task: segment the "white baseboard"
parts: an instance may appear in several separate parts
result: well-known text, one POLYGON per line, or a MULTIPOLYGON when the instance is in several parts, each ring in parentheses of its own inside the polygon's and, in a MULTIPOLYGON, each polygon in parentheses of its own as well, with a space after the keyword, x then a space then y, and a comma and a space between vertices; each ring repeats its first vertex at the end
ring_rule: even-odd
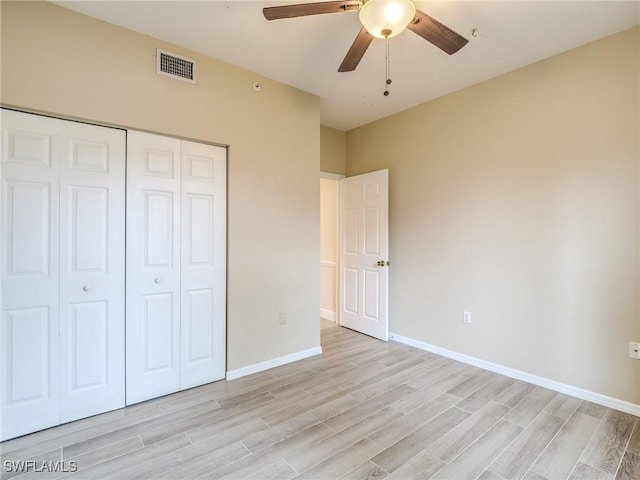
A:
POLYGON ((446 349, 396 334, 390 333, 389 338, 400 343, 456 360, 486 370, 500 374, 565 394, 640 417, 640 405, 611 397, 535 375, 524 372, 446 349))
POLYGON ((335 312, 327 309, 321 308, 320 311, 320 317, 323 319, 335 322, 336 320, 336 316, 335 312))
POLYGON ((310 349, 294 353, 256 364, 229 371, 226 372, 226 380, 231 380, 270 369, 313 356, 322 354, 322 348, 319 346, 310 349))

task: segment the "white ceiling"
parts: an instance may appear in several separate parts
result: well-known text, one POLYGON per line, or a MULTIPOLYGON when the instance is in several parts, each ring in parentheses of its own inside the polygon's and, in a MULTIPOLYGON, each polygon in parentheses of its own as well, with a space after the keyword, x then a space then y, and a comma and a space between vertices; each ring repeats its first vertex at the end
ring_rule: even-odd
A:
POLYGON ((391 77, 390 96, 383 96, 385 76, 384 40, 374 40, 355 72, 338 73, 337 69, 360 28, 357 12, 353 12, 268 21, 262 16, 262 7, 307 2, 310 0, 260 2, 243 0, 187 1, 112 1, 59 1, 55 3, 87 15, 209 55, 319 96, 322 124, 342 130, 348 130, 501 74, 640 24, 640 0, 624 1, 453 1, 414 1, 417 7, 470 40, 457 54, 449 56, 410 31, 391 39, 391 77), (472 29, 477 29, 477 37, 472 36, 472 29))

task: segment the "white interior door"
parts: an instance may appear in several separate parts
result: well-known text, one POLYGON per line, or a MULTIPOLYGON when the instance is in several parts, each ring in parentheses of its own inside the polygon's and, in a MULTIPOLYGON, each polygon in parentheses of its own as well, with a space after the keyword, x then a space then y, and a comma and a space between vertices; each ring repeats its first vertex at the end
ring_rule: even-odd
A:
POLYGON ((385 341, 388 339, 388 169, 340 179, 340 251, 339 262, 340 266, 339 281, 339 321, 341 325, 385 341))
POLYGON ((181 309, 181 390, 225 378, 226 266, 226 148, 184 141, 182 141, 182 228, 181 309))
POLYGON ((224 378, 226 351, 226 148, 219 147, 139 132, 130 131, 128 135, 127 200, 127 405, 224 378))
POLYGON ((127 137, 127 253, 126 272, 127 288, 126 311, 126 403, 131 404, 180 390, 180 210, 181 142, 177 139, 133 131, 129 131, 127 137))
POLYGON ((0 358, 1 368, 0 392, 1 398, 0 440, 2 440, 58 424, 60 415, 59 382, 59 259, 58 255, 59 221, 59 179, 58 162, 53 153, 55 123, 53 119, 26 115, 17 112, 2 110, 2 241, 1 350, 0 358))
POLYGON ((124 131, 73 122, 60 121, 56 137, 56 157, 60 159, 60 346, 61 422, 66 422, 122 407, 125 403, 124 258, 125 216, 125 168, 126 136, 124 131))
POLYGON ((1 278, 0 381, 1 403, 0 436, 3 440, 79 418, 124 406, 124 185, 125 131, 6 110, 2 110, 2 195, 1 278))

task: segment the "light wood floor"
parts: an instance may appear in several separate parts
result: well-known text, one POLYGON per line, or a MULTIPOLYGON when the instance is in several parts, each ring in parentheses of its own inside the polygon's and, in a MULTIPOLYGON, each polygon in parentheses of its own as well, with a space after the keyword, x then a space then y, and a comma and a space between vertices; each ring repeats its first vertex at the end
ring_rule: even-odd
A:
POLYGON ((147 478, 180 479, 194 478, 307 479, 531 479, 640 479, 640 422, 639 418, 392 342, 381 342, 339 327, 323 324, 322 337, 323 355, 236 380, 211 384, 5 442, 2 448, 2 478, 142 479, 147 478), (58 459, 60 468, 78 467, 76 474, 31 471, 18 477, 13 460, 35 460, 38 469, 58 459))

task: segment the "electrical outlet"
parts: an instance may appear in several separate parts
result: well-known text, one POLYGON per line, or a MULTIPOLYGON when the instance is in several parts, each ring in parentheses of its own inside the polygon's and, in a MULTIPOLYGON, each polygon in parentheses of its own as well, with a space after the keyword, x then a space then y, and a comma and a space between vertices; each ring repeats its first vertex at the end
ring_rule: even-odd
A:
POLYGON ((279 324, 282 325, 286 324, 287 322, 287 312, 285 311, 281 311, 279 314, 279 324))
POLYGON ((640 359, 640 342, 629 342, 629 357, 632 358, 636 359, 640 359))
POLYGON ((471 313, 468 311, 464 311, 463 314, 463 323, 466 324, 471 324, 471 313))

